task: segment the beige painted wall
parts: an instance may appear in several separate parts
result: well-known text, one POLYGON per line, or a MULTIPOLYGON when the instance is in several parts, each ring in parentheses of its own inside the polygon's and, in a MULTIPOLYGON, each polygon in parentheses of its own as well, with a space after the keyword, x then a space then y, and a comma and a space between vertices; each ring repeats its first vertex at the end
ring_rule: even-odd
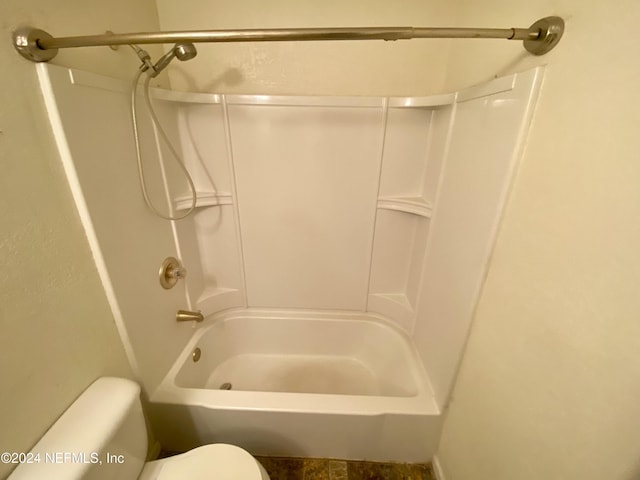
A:
MULTIPOLYGON (((0 157, 3 165, 0 180, 0 263, 0 365, 2 369, 2 386, 0 390, 0 452, 27 451, 83 389, 96 378, 103 375, 132 376, 57 154, 39 90, 34 65, 18 56, 9 41, 12 30, 19 24, 32 24, 58 35, 92 33, 108 30, 157 29, 157 17, 153 1, 118 0, 107 3, 96 0, 80 0, 53 2, 44 0, 3 0, 0 4, 0 62, 2 69, 0 80, 0 157)), ((130 52, 100 48, 61 53, 55 63, 87 69, 113 76, 131 77, 137 64, 130 52)), ((0 479, 8 474, 11 466, 0 464, 0 479)))
POLYGON ((639 1, 551 0, 530 3, 523 0, 491 0, 487 2, 460 1, 460 23, 526 23, 540 16, 558 14, 567 19, 567 34, 555 51, 543 58, 526 58, 501 45, 486 50, 470 41, 453 48, 448 83, 452 88, 537 64, 548 64, 541 97, 520 171, 511 196, 447 418, 438 456, 448 480, 591 480, 632 480, 640 477, 640 88, 640 63, 634 31, 640 19, 639 1))
MULTIPOLYGON (((198 58, 184 64, 174 63, 170 68, 173 88, 184 90, 198 90, 219 93, 371 95, 393 95, 439 93, 442 87, 449 44, 449 40, 413 40, 390 42, 378 41, 356 42, 290 42, 235 44, 200 44, 198 58)), ((198 29, 336 27, 373 26, 447 26, 451 9, 446 0, 405 0, 401 4, 384 0, 329 0, 320 2, 309 0, 237 0, 231 3, 221 0, 157 0, 159 16, 163 30, 198 29)))

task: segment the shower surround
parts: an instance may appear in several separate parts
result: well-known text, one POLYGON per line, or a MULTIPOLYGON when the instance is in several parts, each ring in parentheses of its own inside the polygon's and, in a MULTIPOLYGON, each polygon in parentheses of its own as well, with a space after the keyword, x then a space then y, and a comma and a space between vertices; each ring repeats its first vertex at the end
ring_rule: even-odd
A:
MULTIPOLYGON (((165 448, 182 449, 210 441, 235 443, 256 454, 421 462, 431 459, 438 442, 442 411, 447 403, 517 161, 521 153, 542 76, 540 69, 502 78, 452 94, 427 97, 329 97, 220 95, 153 90, 160 120, 183 155, 198 192, 197 209, 188 219, 174 223, 158 219, 146 210, 138 188, 126 82, 50 65, 36 66, 63 164, 127 353, 151 403, 153 428, 165 448), (189 272, 186 280, 170 291, 160 288, 157 270, 167 255, 179 257, 189 272), (203 311, 207 320, 200 326, 176 323, 175 312, 184 308, 203 311), (222 383, 232 383, 232 390, 219 390, 222 383), (201 357, 194 363, 196 347, 201 357)), ((142 150, 153 202, 179 212, 191 204, 187 186, 148 121, 141 122, 142 150)))

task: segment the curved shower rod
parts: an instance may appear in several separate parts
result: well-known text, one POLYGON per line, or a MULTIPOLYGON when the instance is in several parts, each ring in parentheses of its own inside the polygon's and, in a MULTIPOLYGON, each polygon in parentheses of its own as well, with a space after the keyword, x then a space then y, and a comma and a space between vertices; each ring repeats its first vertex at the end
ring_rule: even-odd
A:
POLYGON ((66 37, 54 37, 42 30, 31 27, 22 27, 13 32, 14 47, 24 57, 35 62, 46 62, 55 57, 59 49, 92 46, 111 46, 131 44, 146 44, 191 42, 195 43, 214 42, 308 41, 341 40, 372 40, 379 39, 389 41, 422 38, 478 38, 519 40, 523 41, 525 49, 534 55, 542 55, 553 49, 560 39, 564 30, 564 21, 561 17, 551 16, 538 20, 528 28, 479 28, 389 27, 328 28, 270 29, 254 29, 185 31, 116 34, 110 33, 101 35, 66 37))

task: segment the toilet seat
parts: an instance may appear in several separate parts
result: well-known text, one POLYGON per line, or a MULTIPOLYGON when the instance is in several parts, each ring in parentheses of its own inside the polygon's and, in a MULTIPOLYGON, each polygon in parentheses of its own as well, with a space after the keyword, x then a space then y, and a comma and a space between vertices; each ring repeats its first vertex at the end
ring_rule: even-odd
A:
POLYGON ((183 454, 147 463, 138 480, 209 480, 213 479, 220 480, 265 480, 269 478, 264 469, 248 452, 239 447, 227 444, 211 444, 196 448, 183 454))

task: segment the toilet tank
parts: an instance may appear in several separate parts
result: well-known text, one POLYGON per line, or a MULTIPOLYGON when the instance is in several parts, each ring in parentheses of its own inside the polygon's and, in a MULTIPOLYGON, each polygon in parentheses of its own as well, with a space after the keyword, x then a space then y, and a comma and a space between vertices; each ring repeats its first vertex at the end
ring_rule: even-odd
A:
POLYGON ((29 453, 24 456, 23 461, 10 476, 9 480, 68 480, 85 479, 98 480, 117 479, 122 480, 137 479, 144 465, 148 446, 146 426, 139 397, 141 388, 134 382, 123 378, 103 377, 91 384, 53 425, 29 453))

